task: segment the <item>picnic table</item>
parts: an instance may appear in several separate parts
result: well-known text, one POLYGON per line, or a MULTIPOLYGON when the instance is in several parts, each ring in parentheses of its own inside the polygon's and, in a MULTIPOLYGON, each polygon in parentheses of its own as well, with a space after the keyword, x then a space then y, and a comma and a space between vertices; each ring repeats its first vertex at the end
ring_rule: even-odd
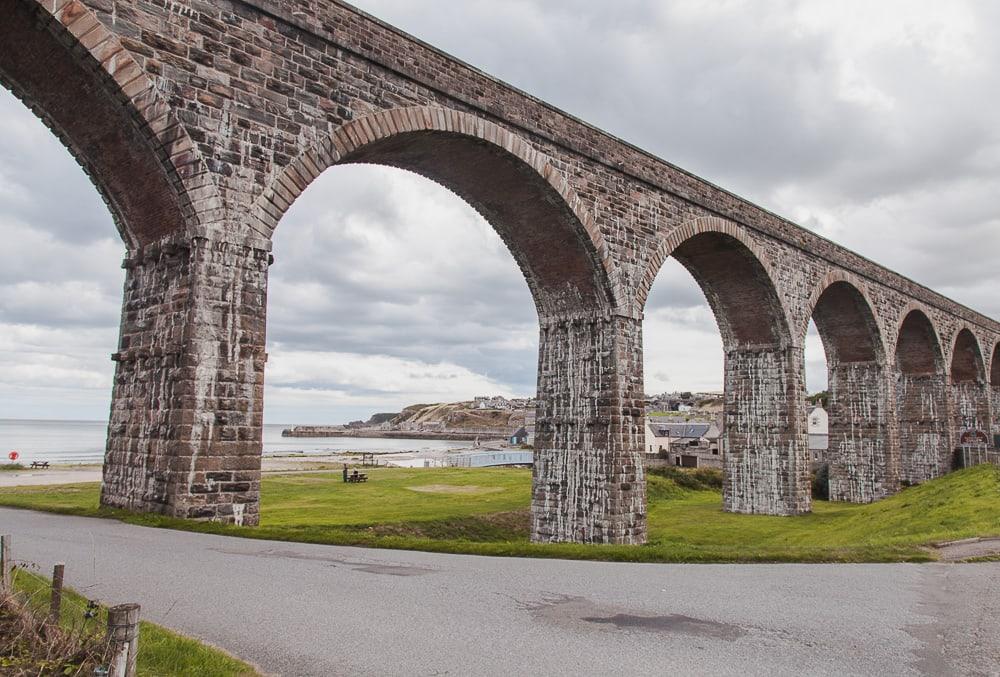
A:
POLYGON ((355 472, 347 476, 347 481, 351 483, 355 483, 366 482, 368 478, 367 474, 355 472))
POLYGON ((34 461, 30 464, 30 468, 35 469, 47 469, 50 467, 48 461, 34 461))

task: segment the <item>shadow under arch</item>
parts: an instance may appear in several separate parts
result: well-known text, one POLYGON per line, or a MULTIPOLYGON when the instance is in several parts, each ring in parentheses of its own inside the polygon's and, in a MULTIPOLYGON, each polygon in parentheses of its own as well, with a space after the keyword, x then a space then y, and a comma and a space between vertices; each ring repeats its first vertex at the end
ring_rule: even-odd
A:
POLYGON ((992 440, 994 435, 1000 434, 1000 343, 995 344, 991 353, 989 372, 989 387, 991 407, 991 426, 989 433, 992 440))
POLYGON ((991 386, 1000 387, 1000 343, 997 343, 993 349, 990 364, 990 375, 989 382, 991 386))
POLYGON ((324 171, 333 165, 361 163, 391 166, 414 172, 448 188, 475 208, 498 232, 522 270, 541 317, 611 310, 617 305, 612 286, 615 270, 603 235, 577 195, 547 157, 518 136, 489 121, 461 112, 426 105, 378 112, 346 123, 315 147, 308 150, 283 169, 255 203, 252 212, 256 231, 269 238, 289 206, 324 171))
POLYGON ((979 340, 968 326, 964 326, 957 332, 952 346, 950 370, 951 396, 955 444, 958 448, 958 460, 962 467, 982 461, 988 449, 992 447, 991 427, 991 389, 987 379, 986 368, 979 340))
POLYGON ((808 512, 811 508, 808 453, 806 446, 801 347, 796 347, 789 327, 788 314, 778 294, 768 259, 735 223, 714 217, 694 220, 673 230, 661 241, 648 266, 641 302, 643 306, 656 274, 668 256, 676 258, 695 279, 713 312, 721 334, 725 353, 724 448, 726 475, 724 487, 724 508, 731 512, 788 515, 808 512))
POLYGON ((897 330, 897 338, 894 352, 897 372, 896 398, 900 451, 900 480, 905 485, 917 484, 944 474, 951 466, 951 432, 947 376, 939 335, 926 309, 912 302, 903 311, 897 330))
MULTIPOLYGON (((674 255, 697 280, 697 275, 684 261, 681 256, 676 255, 679 248, 699 235, 714 235, 720 240, 727 238, 740 244, 748 269, 752 269, 756 279, 763 281, 752 292, 770 313, 782 319, 777 329, 781 341, 791 341, 792 337, 786 319, 792 317, 775 291, 774 276, 768 257, 754 242, 747 237, 742 227, 731 221, 717 217, 704 217, 691 220, 672 230, 661 241, 647 263, 636 302, 639 308, 644 308, 654 281, 667 258, 674 255)), ((705 295, 719 322, 720 314, 712 304, 714 299, 705 295)), ((724 332, 723 337, 724 345, 727 337, 724 332)))
POLYGON ((82 167, 103 197, 122 237, 131 250, 199 223, 201 213, 215 207, 215 188, 198 150, 148 75, 123 46, 118 37, 102 24, 94 12, 78 1, 44 3, 37 0, 0 0, 0 82, 31 109, 57 136, 82 167))
POLYGON ((963 327, 956 335, 952 351, 952 356, 950 372, 952 383, 985 383, 986 379, 984 359, 978 340, 968 327, 963 327))
POLYGON ((862 282, 844 271, 829 271, 818 284, 810 301, 809 315, 815 323, 826 354, 829 396, 828 408, 829 422, 828 447, 817 460, 829 464, 829 494, 831 500, 864 503, 878 500, 898 490, 899 464, 898 445, 891 422, 895 413, 883 334, 862 282))

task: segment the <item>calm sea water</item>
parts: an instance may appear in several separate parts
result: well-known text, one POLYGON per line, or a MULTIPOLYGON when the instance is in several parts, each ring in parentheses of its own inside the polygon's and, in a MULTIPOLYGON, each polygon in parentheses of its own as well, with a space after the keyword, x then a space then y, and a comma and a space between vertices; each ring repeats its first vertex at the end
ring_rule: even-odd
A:
MULTIPOLYGON (((0 462, 6 461, 8 452, 15 450, 20 453, 19 461, 29 463, 35 460, 46 460, 53 463, 99 463, 103 461, 107 426, 106 422, 0 419, 0 462)), ((412 452, 431 450, 442 450, 468 447, 470 443, 458 441, 355 438, 283 438, 280 433, 288 425, 265 425, 263 436, 264 455, 301 453, 317 455, 349 451, 361 451, 375 453, 412 452)))

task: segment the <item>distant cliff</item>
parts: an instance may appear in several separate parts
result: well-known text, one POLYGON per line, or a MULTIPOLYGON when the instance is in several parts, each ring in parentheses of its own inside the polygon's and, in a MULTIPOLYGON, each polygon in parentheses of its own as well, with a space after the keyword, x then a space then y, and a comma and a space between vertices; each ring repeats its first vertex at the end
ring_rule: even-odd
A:
POLYGON ((407 407, 391 421, 392 425, 407 428, 419 427, 426 428, 440 428, 450 430, 475 429, 508 429, 515 430, 524 424, 524 409, 474 409, 471 401, 445 404, 418 404, 407 407))
POLYGON ((458 402, 454 403, 418 404, 407 407, 400 413, 381 413, 373 415, 367 422, 357 421, 344 426, 297 426, 283 431, 283 437, 355 437, 414 438, 472 440, 482 436, 493 438, 507 438, 525 424, 526 408, 514 408, 510 406, 487 408, 480 402, 458 402))

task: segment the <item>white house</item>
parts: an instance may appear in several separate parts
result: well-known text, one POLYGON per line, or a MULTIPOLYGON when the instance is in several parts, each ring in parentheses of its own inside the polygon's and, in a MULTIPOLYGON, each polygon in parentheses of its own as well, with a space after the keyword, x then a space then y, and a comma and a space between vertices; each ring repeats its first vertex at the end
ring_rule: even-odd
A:
POLYGON ((669 451, 670 447, 670 440, 669 429, 664 429, 657 425, 652 424, 647 420, 645 428, 645 453, 653 455, 669 451))
POLYGON ((829 419, 828 414, 821 406, 816 406, 810 412, 808 418, 808 431, 809 449, 817 460, 827 451, 829 444, 829 419))

